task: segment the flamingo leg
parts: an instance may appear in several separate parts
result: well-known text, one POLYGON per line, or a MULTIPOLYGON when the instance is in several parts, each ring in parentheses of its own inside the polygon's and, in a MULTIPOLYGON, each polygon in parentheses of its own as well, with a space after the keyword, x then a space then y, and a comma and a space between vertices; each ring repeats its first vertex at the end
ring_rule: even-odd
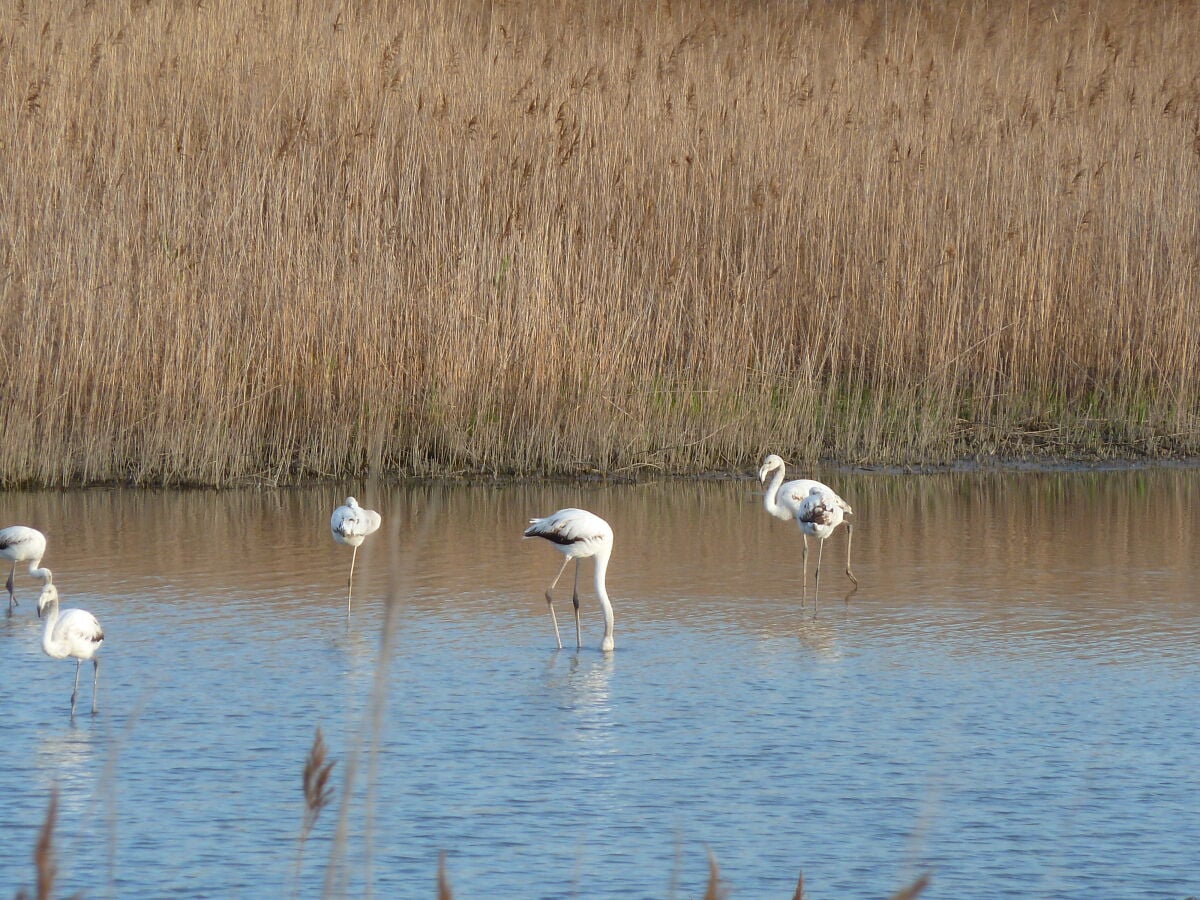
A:
POLYGON ((851 570, 850 563, 850 557, 852 538, 852 530, 853 526, 847 522, 846 525, 847 537, 846 560, 846 574, 857 588, 858 582, 851 570))
POLYGON ((814 573, 814 619, 816 618, 819 607, 819 576, 824 539, 819 539, 817 561, 814 573))
POLYGON ((94 673, 92 705, 91 711, 94 715, 97 711, 97 706, 96 699, 98 686, 99 666, 99 659, 93 657, 94 673))
POLYGON ((582 647, 581 635, 580 612, 580 608, 578 592, 578 585, 580 562, 576 557, 576 562, 574 584, 572 599, 573 603, 577 641, 577 650, 582 647))
POLYGON ((802 608, 806 605, 807 595, 807 561, 809 549, 808 547, 807 534, 801 531, 802 537, 802 597, 802 608))
POLYGON ((358 546, 353 546, 352 560, 348 582, 348 599, 347 612, 349 616, 351 610, 352 594, 353 574, 358 546))
POLYGON ((558 649, 563 649, 555 612, 553 606, 552 593, 557 583, 570 561, 569 557, 564 561, 557 574, 546 590, 545 595, 549 611, 551 615, 558 649))
POLYGON ((71 697, 71 714, 74 716, 76 705, 77 694, 80 670, 82 661, 81 659, 77 659, 77 666, 74 683, 73 691, 71 697))
POLYGON ((14 580, 16 563, 15 560, 11 569, 6 583, 6 587, 9 595, 9 602, 8 615, 12 616, 14 605, 18 605, 15 600, 14 587, 14 580))

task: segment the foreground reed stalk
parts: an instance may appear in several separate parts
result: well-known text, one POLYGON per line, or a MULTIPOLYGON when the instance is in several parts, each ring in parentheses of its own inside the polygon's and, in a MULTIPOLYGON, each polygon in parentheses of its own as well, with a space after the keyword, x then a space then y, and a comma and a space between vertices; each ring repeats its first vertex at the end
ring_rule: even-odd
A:
POLYGON ((58 796, 57 786, 53 786, 51 790, 46 812, 34 850, 33 857, 36 879, 35 893, 31 895, 26 889, 20 889, 16 895, 16 900, 50 900, 53 896, 57 871, 53 835, 57 820, 58 796))
POLYGON ((1200 452, 1200 206, 1200 59, 1194 51, 1200 6, 1170 3, 987 4, 603 3, 317 3, 33 4, 0 0, 0 307, 5 309, 0 482, 56 484, 104 481, 217 484, 363 474, 691 471, 747 466, 769 447, 799 461, 938 462, 973 454, 1181 455, 1200 452))
POLYGON ((306 843, 324 809, 332 802, 334 790, 329 781, 336 761, 327 759, 327 749, 320 727, 317 727, 303 770, 302 781, 305 804, 303 819, 298 839, 297 854, 293 882, 293 896, 298 896, 303 868, 303 857, 306 843))

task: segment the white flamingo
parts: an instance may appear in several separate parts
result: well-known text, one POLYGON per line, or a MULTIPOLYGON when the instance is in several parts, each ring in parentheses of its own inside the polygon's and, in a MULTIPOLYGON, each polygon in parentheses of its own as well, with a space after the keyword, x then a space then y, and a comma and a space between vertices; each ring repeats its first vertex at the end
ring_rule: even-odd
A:
POLYGON ((52 574, 47 568, 44 575, 45 582, 37 603, 38 616, 45 619, 42 646, 44 652, 53 659, 74 658, 78 661, 71 701, 72 717, 75 712, 81 662, 89 658, 93 661, 94 673, 92 700, 92 714, 96 712, 96 697, 98 682, 99 660, 94 657, 105 637, 98 621, 91 613, 81 609, 67 609, 60 613, 58 592, 52 581, 52 574))
MULTIPOLYGON (((758 471, 758 478, 765 483, 770 476, 764 495, 764 507, 769 514, 786 521, 795 521, 800 528, 803 540, 802 565, 804 575, 803 596, 806 600, 807 576, 808 536, 812 535, 820 540, 815 580, 815 591, 819 591, 820 560, 824 542, 844 519, 844 515, 852 512, 852 508, 825 484, 811 479, 799 479, 784 483, 785 463, 778 455, 769 454, 758 471)), ((846 574, 856 587, 858 583, 849 566, 852 540, 852 523, 847 522, 846 574)))
POLYGON ((348 600, 347 613, 351 610, 353 572, 358 548, 368 536, 378 530, 381 524, 381 515, 376 511, 362 508, 354 497, 347 497, 344 504, 333 511, 330 523, 331 533, 336 542, 352 546, 353 551, 348 584, 348 600))
POLYGON ((552 598, 553 590, 571 559, 576 560, 575 579, 572 599, 574 608, 577 640, 577 648, 582 646, 578 594, 579 560, 588 557, 595 557, 594 576, 595 589, 603 611, 605 628, 600 650, 607 652, 614 649, 614 618, 612 606, 606 590, 606 572, 613 545, 613 530, 606 521, 588 511, 574 508, 564 508, 544 518, 530 518, 530 526, 523 532, 524 537, 541 537, 551 542, 566 558, 554 579, 546 590, 545 595, 554 626, 558 648, 563 649, 552 598))
POLYGON ((14 605, 18 605, 14 594, 14 578, 18 562, 27 562, 30 576, 43 578, 44 582, 49 576, 51 570, 39 568, 46 549, 46 536, 41 532, 28 526, 16 525, 0 529, 0 556, 11 561, 12 565, 6 584, 9 597, 8 615, 12 615, 14 605))

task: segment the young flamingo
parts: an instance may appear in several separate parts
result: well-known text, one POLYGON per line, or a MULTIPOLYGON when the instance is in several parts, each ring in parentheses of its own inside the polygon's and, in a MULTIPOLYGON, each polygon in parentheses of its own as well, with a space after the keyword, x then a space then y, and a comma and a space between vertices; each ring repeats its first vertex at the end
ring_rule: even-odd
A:
POLYGON ((347 613, 351 611, 353 572, 358 548, 368 536, 378 530, 381 524, 381 515, 376 511, 362 508, 354 497, 347 497, 343 506, 338 507, 332 514, 330 525, 332 536, 336 542, 352 546, 353 551, 348 583, 348 598, 347 613))
POLYGON ((552 598, 552 591, 571 560, 576 560, 575 580, 572 598, 576 624, 577 648, 582 647, 578 591, 579 560, 588 557, 595 557, 594 584, 604 614, 605 628, 600 649, 605 652, 614 650, 613 628, 614 624, 613 609, 606 590, 606 571, 613 544, 613 530, 606 521, 588 511, 574 508, 564 508, 544 518, 533 518, 524 533, 524 537, 541 537, 551 542, 566 559, 545 593, 555 632, 558 649, 563 649, 552 598))
MULTIPOLYGON (((815 577, 819 591, 819 577, 820 557, 824 542, 844 519, 844 515, 852 512, 852 508, 825 484, 811 479, 799 479, 784 483, 785 461, 775 454, 769 454, 758 471, 759 480, 765 483, 770 476, 764 495, 764 507, 769 514, 786 521, 796 521, 802 533, 802 567, 804 574, 802 597, 807 600, 807 577, 808 535, 815 536, 821 541, 815 577), (825 525, 814 521, 801 521, 801 515, 813 517, 818 515, 816 508, 818 504, 823 506, 819 518, 837 518, 832 524, 825 525), (812 500, 813 495, 825 498, 822 502, 812 500), (832 506, 829 510, 824 508, 825 500, 832 506)), ((852 523, 845 521, 847 535, 846 574, 856 587, 858 583, 850 567, 850 558, 852 538, 852 523)))
MULTIPOLYGON (((844 515, 852 512, 851 507, 832 490, 822 485, 813 486, 797 508, 795 518, 805 540, 810 535, 818 539, 818 556, 814 573, 814 618, 819 607, 819 580, 821 560, 824 543, 833 532, 844 520, 844 515)), ((849 566, 849 547, 850 523, 846 523, 848 536, 847 563, 846 573, 857 586, 857 581, 851 572, 849 566)))
POLYGON ((15 525, 0 529, 0 556, 13 562, 6 584, 9 595, 8 613, 11 617, 15 605, 14 580, 16 568, 19 562, 29 562, 28 572, 31 576, 45 578, 49 570, 38 568, 46 550, 46 536, 35 528, 19 525, 15 525))
POLYGON ((74 658, 78 661, 71 701, 71 715, 75 714, 80 668, 83 660, 93 660, 94 674, 91 712, 95 713, 97 709, 96 698, 98 683, 99 660, 95 656, 105 637, 98 621, 91 613, 81 609, 67 609, 60 613, 58 592, 52 581, 52 573, 45 569, 45 582, 37 603, 38 616, 45 619, 42 647, 44 652, 53 659, 74 658))

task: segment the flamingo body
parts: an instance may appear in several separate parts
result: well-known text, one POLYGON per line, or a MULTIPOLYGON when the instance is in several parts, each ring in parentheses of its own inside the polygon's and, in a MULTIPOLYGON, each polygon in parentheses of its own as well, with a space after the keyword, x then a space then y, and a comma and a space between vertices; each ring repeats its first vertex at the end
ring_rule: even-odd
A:
POLYGON ((331 533, 335 541, 352 546, 359 546, 366 537, 378 530, 381 524, 381 516, 378 512, 361 507, 355 497, 347 497, 344 504, 333 511, 330 523, 331 533))
POLYGON ((9 615, 17 604, 14 591, 14 580, 17 563, 28 562, 28 573, 34 577, 41 577, 45 581, 49 570, 38 568, 46 550, 46 536, 35 528, 19 525, 15 525, 0 529, 0 556, 13 562, 6 584, 9 595, 9 615))
POLYGON ((794 521, 798 508, 814 487, 829 490, 824 484, 812 479, 800 479, 784 482, 785 468, 786 464, 779 456, 772 454, 767 456, 759 470, 758 476, 760 481, 765 482, 770 475, 771 480, 764 494, 764 507, 768 513, 784 521, 794 521))
POLYGON ((96 712, 99 661, 95 656, 104 639, 103 629, 94 615, 82 609, 68 609, 60 612, 58 592, 47 569, 44 587, 38 599, 38 613, 45 621, 42 643, 43 651, 53 659, 75 658, 77 662, 75 681, 71 699, 72 716, 75 712, 80 668, 83 661, 91 658, 94 668, 94 677, 92 699, 92 713, 96 712))
POLYGON ((330 524, 332 537, 336 542, 354 547, 348 582, 348 599, 347 612, 350 613, 352 598, 352 581, 357 549, 363 543, 365 538, 379 529, 382 520, 379 512, 361 507, 355 497, 347 497, 343 505, 335 509, 331 517, 330 524))
POLYGON ((562 646, 552 601, 552 591, 572 558, 576 561, 575 586, 572 596, 576 621, 577 647, 581 646, 578 591, 579 560, 590 557, 595 559, 594 585, 604 614, 605 628, 600 650, 607 652, 614 649, 613 629, 614 621, 612 606, 606 590, 606 571, 613 544, 613 530, 605 520, 588 511, 575 508, 565 508, 545 517, 531 519, 523 534, 524 538, 539 537, 550 542, 565 558, 558 574, 547 589, 545 594, 554 625, 559 650, 562 646))
POLYGON ((850 506, 835 493, 826 487, 819 484, 813 487, 796 508, 795 519, 803 534, 815 537, 822 541, 826 540, 843 521, 845 514, 853 512, 850 506))

